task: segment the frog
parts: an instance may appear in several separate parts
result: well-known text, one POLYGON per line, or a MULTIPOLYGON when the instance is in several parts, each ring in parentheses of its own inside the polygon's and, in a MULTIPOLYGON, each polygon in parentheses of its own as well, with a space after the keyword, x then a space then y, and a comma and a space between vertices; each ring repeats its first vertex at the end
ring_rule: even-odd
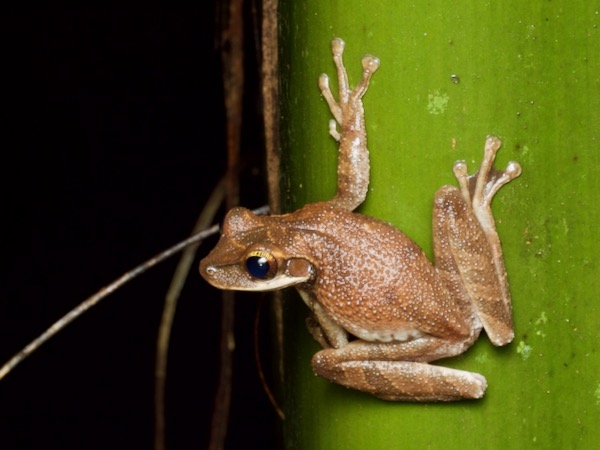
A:
POLYGON ((313 355, 311 363, 314 373, 344 387, 368 393, 387 401, 446 402, 481 398, 488 387, 484 375, 430 363, 460 355, 473 345, 483 329, 494 346, 505 346, 514 338, 511 300, 502 250, 491 209, 492 199, 501 187, 521 174, 521 165, 511 160, 504 171, 495 169, 493 163, 501 144, 499 137, 491 136, 485 140, 483 161, 475 174, 469 174, 465 161, 457 161, 452 168, 459 187, 447 185, 440 188, 434 195, 432 227, 434 262, 430 261, 423 250, 399 229, 381 220, 354 211, 366 199, 370 174, 363 99, 373 75, 380 66, 379 58, 367 54, 362 59, 362 78, 352 90, 343 60, 344 40, 335 37, 330 45, 338 80, 338 101, 334 97, 327 74, 320 75, 317 84, 333 116, 329 124, 329 134, 338 142, 337 192, 332 199, 308 204, 294 212, 261 216, 241 207, 231 209, 224 218, 219 240, 215 247, 200 263, 200 274, 210 284, 220 289, 248 291, 272 291, 294 286, 309 309, 308 330, 322 348, 313 355))

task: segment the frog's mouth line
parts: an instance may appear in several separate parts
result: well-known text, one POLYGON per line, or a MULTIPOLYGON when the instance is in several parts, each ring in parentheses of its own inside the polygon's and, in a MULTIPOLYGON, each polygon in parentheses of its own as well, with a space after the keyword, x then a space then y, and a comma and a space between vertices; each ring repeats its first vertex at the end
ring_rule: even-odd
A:
POLYGON ((275 276, 274 278, 266 280, 262 279, 249 279, 244 277, 243 282, 236 282, 231 280, 227 280, 217 275, 223 271, 212 265, 206 267, 202 274, 206 281, 215 287, 223 289, 242 291, 260 292, 276 290, 297 285, 305 282, 312 278, 310 274, 299 276, 293 276, 283 273, 275 276))

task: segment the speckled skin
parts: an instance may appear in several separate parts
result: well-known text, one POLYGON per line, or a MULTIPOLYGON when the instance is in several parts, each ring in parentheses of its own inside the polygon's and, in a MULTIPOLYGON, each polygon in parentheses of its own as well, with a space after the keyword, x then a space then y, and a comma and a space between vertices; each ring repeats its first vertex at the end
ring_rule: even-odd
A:
POLYGON ((454 168, 460 187, 444 186, 435 195, 433 216, 434 266, 413 241, 393 226, 373 218, 352 212, 365 198, 369 179, 369 163, 362 100, 371 76, 379 66, 379 61, 370 55, 363 58, 363 78, 354 90, 350 90, 342 61, 343 41, 334 39, 332 49, 340 87, 339 102, 334 101, 325 75, 319 78, 319 86, 335 118, 329 132, 339 141, 338 192, 331 201, 310 204, 292 213, 278 216, 255 216, 245 208, 234 208, 225 217, 220 242, 201 263, 200 272, 207 281, 219 288, 262 291, 295 286, 312 312, 307 322, 311 333, 324 348, 313 357, 312 364, 316 373, 344 386, 368 392, 387 400, 422 401, 446 401, 481 398, 487 386, 485 378, 479 374, 427 364, 431 361, 460 354, 472 345, 484 327, 494 345, 504 345, 513 339, 510 297, 500 246, 489 204, 499 188, 520 173, 519 165, 511 162, 505 171, 496 171, 491 165, 501 142, 496 138, 487 138, 481 169, 470 177, 463 162, 457 163, 454 168), (254 263, 268 271, 255 272, 254 263))

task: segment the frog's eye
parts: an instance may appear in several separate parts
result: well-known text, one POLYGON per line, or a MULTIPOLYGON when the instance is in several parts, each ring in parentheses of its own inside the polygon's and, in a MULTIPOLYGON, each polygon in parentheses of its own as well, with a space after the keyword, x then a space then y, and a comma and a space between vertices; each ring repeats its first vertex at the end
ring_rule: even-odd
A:
POLYGON ((249 253, 246 259, 246 269, 250 276, 259 279, 271 279, 277 272, 277 261, 273 255, 263 250, 257 250, 249 253))

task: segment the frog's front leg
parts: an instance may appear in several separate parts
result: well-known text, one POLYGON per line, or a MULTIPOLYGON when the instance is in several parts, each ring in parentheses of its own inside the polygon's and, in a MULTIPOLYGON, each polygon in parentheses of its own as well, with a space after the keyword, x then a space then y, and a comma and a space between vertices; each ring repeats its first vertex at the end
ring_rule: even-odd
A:
POLYGON ((352 211, 365 200, 369 182, 369 155, 367 147, 363 105, 362 99, 368 88, 369 82, 374 72, 379 68, 380 62, 378 58, 366 54, 362 59, 363 75, 361 80, 352 91, 349 86, 348 77, 342 59, 344 43, 340 38, 335 38, 331 44, 334 63, 337 68, 339 101, 335 100, 329 86, 329 80, 327 75, 323 74, 319 77, 319 87, 335 119, 330 121, 329 129, 330 133, 339 143, 338 178, 338 190, 336 196, 328 203, 352 211), (336 122, 341 127, 338 133, 336 122))
POLYGON ((311 315, 306 320, 307 329, 316 341, 324 348, 340 348, 345 346, 349 343, 348 332, 334 322, 324 310, 314 295, 310 291, 297 287, 298 292, 308 307, 311 311, 311 315))

